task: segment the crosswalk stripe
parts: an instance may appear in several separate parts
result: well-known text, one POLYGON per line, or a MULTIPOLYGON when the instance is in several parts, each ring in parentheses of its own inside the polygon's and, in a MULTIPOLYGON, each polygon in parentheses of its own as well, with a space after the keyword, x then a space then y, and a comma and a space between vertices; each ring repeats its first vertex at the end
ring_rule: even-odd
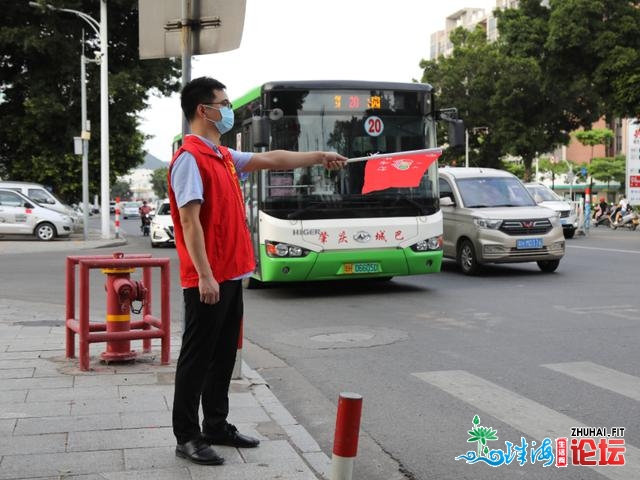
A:
POLYGON ((586 361, 583 362, 572 362, 552 364, 546 364, 542 366, 577 379, 596 386, 609 390, 637 401, 640 401, 640 378, 586 361))
MULTIPOLYGON (((459 370, 451 371, 418 372, 413 375, 507 424, 540 442, 545 438, 570 437, 572 427, 588 427, 572 418, 465 371, 459 370)), ((640 478, 640 450, 626 443, 625 465, 620 467, 589 467, 610 480, 636 480, 640 478)))

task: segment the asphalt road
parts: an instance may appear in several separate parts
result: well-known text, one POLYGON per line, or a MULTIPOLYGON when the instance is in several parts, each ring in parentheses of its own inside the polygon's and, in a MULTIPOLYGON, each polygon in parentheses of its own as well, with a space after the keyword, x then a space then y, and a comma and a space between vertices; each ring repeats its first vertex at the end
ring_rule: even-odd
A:
MULTIPOLYGON (((270 384, 276 395, 330 455, 338 394, 347 390, 364 395, 360 445, 354 479, 516 479, 640 479, 640 358, 637 354, 639 335, 638 266, 640 262, 640 233, 599 228, 567 242, 567 254, 556 273, 542 274, 535 264, 490 266, 478 277, 465 277, 447 260, 440 274, 394 279, 390 282, 324 283, 277 286, 245 292, 245 358, 270 384), (541 461, 519 465, 517 461, 495 468, 454 459, 477 449, 477 443, 468 441, 476 414, 482 426, 496 429, 498 440, 487 441, 489 448, 506 450, 506 442, 537 448, 545 438, 571 437, 571 427, 624 428, 626 466, 595 466, 543 467, 541 461)), ((4 255, 0 271, 1 297, 40 302, 60 308, 64 305, 63 260, 62 254, 4 255)), ((120 250, 133 253, 147 252, 172 258, 172 321, 180 321, 180 295, 174 249, 151 250, 148 240, 140 236, 137 218, 122 222, 130 244, 120 250)), ((101 299, 104 293, 97 278, 92 297, 101 299)), ((97 311, 103 306, 98 299, 91 307, 97 311)))

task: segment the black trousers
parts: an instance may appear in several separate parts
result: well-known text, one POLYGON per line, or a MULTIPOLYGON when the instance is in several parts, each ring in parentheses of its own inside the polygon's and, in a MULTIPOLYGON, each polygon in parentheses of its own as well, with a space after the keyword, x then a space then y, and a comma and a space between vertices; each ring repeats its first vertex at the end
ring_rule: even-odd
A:
POLYGON ((201 400, 204 414, 202 426, 202 433, 214 433, 225 425, 229 410, 228 392, 236 356, 240 326, 243 314, 242 286, 240 279, 220 283, 220 299, 218 303, 210 305, 201 302, 198 287, 183 290, 185 306, 185 323, 181 348, 177 364, 173 408, 173 431, 179 444, 198 438, 201 434, 198 412, 201 400))

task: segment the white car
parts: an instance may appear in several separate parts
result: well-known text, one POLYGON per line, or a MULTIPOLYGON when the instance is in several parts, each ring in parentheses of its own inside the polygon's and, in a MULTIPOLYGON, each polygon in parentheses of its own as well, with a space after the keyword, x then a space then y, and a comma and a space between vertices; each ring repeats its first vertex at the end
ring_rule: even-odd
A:
POLYGON ((10 189, 0 188, 0 236, 13 234, 24 235, 34 235, 38 240, 48 241, 58 237, 69 236, 72 232, 74 224, 70 216, 41 206, 34 201, 14 190, 10 189))
POLYGON ((577 213, 574 207, 569 203, 559 196, 552 190, 544 184, 536 183, 528 183, 524 185, 534 198, 537 204, 544 207, 549 208, 558 212, 560 216, 560 221, 563 228, 564 237, 568 239, 573 238, 578 225, 577 217, 577 213))
POLYGON ((157 207, 151 222, 151 228, 150 232, 151 246, 155 248, 162 245, 175 245, 174 234, 174 228, 172 218, 170 214, 170 205, 169 200, 163 200, 157 207))
POLYGON ((138 202, 124 202, 122 205, 122 215, 124 219, 128 219, 130 217, 139 217, 140 215, 139 209, 142 204, 138 202))

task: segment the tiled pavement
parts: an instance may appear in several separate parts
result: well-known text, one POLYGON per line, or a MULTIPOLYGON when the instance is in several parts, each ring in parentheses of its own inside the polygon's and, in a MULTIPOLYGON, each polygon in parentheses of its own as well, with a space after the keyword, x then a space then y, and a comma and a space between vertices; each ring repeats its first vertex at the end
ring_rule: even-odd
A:
MULTIPOLYGON (((0 299, 0 311, 12 311, 11 320, 0 314, 0 479, 75 479, 80 480, 115 479, 276 479, 297 480, 327 477, 331 463, 315 441, 281 404, 258 373, 244 364, 242 379, 232 381, 230 420, 243 432, 261 438, 261 445, 255 449, 216 448, 226 461, 224 466, 197 466, 174 456, 175 441, 171 428, 171 410, 176 356, 179 348, 179 337, 172 338, 172 363, 166 367, 159 364, 159 345, 154 345, 150 354, 142 354, 132 363, 106 365, 98 360, 106 344, 91 344, 91 371, 80 372, 77 359, 65 359, 64 328, 61 321, 34 319, 21 321, 15 317, 16 308, 6 308, 8 301, 0 299)), ((132 348, 139 351, 142 347, 133 341, 132 348)))
MULTIPOLYGON (((232 381, 230 397, 230 422, 236 424, 240 431, 261 438, 261 445, 255 449, 215 448, 226 459, 223 466, 199 466, 174 456, 175 442, 171 428, 171 413, 175 364, 180 343, 180 332, 172 332, 171 364, 161 366, 159 340, 154 340, 151 354, 140 354, 136 362, 105 365, 98 359, 106 344, 91 344, 91 371, 80 371, 77 359, 65 359, 64 311, 44 303, 24 302, 3 298, 0 288, 0 479, 93 480, 197 480, 201 479, 250 480, 316 480, 329 477, 330 462, 317 443, 276 398, 260 375, 243 363, 241 379, 232 381)), ((113 241, 100 241, 95 235, 87 242, 56 242, 38 247, 59 251, 118 244, 113 241)), ((0 254, 16 254, 33 252, 34 242, 2 242, 0 254)), ((132 341, 132 349, 141 351, 141 341, 132 341)))

